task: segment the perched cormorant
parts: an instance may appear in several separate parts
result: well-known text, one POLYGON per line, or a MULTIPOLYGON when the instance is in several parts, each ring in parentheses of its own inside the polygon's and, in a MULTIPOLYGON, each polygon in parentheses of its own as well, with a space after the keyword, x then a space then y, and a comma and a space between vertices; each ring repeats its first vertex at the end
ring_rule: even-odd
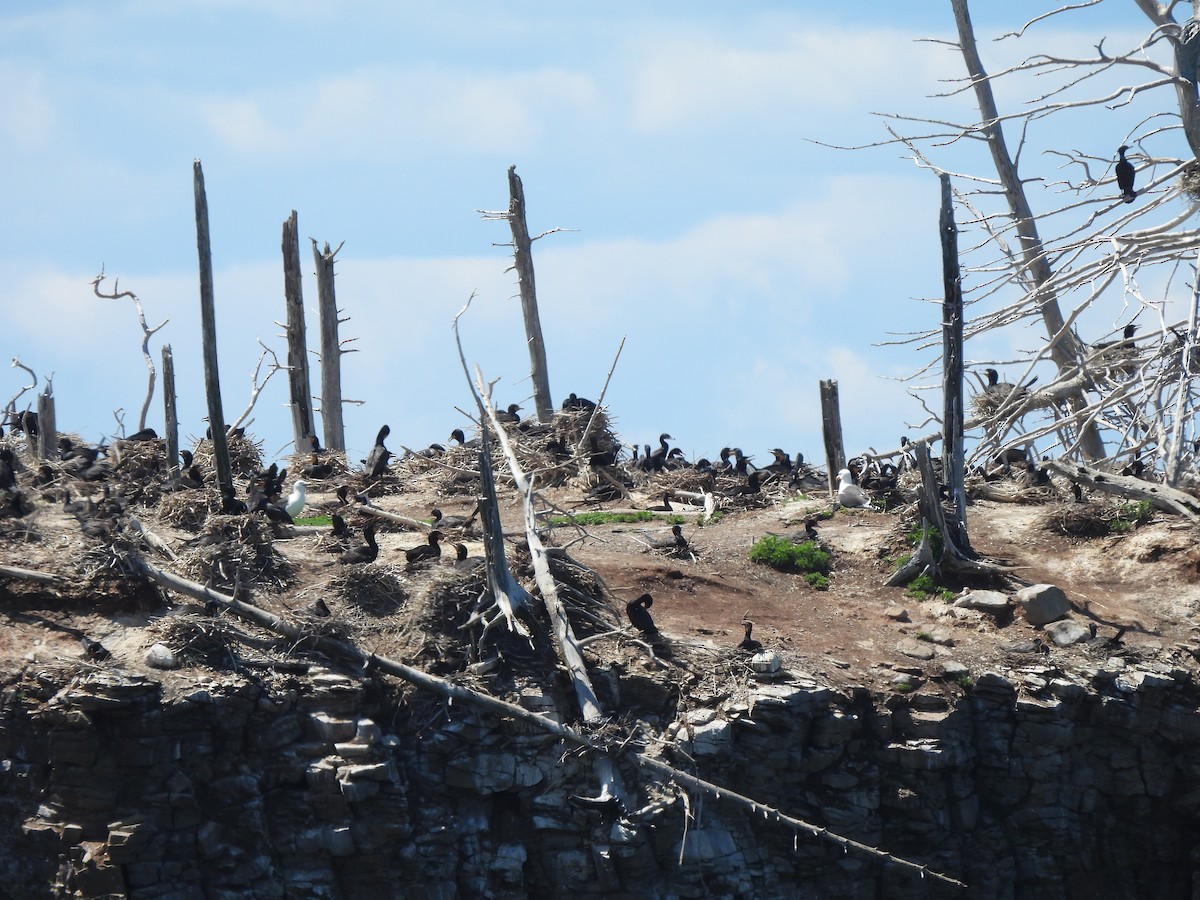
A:
POLYGON ((1133 164, 1127 160, 1125 154, 1130 149, 1127 145, 1123 145, 1118 148, 1119 159, 1115 166, 1115 172, 1117 183, 1122 195, 1123 202, 1132 203, 1137 195, 1133 187, 1136 173, 1133 164))
POLYGON ((746 456, 740 448, 734 448, 732 452, 735 458, 734 469, 738 474, 745 475, 758 469, 750 461, 754 457, 746 456))
POLYGON ((8 422, 12 428, 25 434, 30 437, 37 437, 39 433, 37 412, 26 410, 26 411, 10 413, 8 418, 8 422))
POLYGON ((517 412, 522 408, 517 403, 513 403, 508 406, 507 410, 501 410, 496 412, 496 420, 501 423, 515 424, 520 422, 520 417, 517 412))
POLYGON ((804 524, 805 528, 805 535, 808 540, 815 543, 820 541, 817 530, 817 520, 811 517, 806 519, 804 524))
POLYGON ((349 529, 345 520, 340 514, 333 513, 331 517, 331 535, 335 537, 345 537, 349 535, 349 529))
POLYGON ((111 652, 98 641, 91 639, 86 636, 81 636, 81 644, 86 657, 97 662, 111 658, 111 652))
POLYGON ((849 469, 841 469, 838 474, 839 482, 837 493, 837 501, 841 506, 849 508, 871 508, 871 498, 864 490, 854 483, 849 469))
POLYGON ((631 624, 645 636, 656 636, 658 632, 649 610, 654 598, 649 594, 643 594, 635 600, 627 604, 626 609, 627 615, 631 624))
POLYGON ((284 508, 288 515, 294 519, 304 508, 306 501, 306 482, 303 480, 298 480, 294 482, 293 488, 286 500, 284 508))
POLYGON ((596 403, 587 399, 578 397, 573 391, 564 401, 562 405, 562 410, 585 410, 590 411, 596 409, 596 403))
POLYGON ((128 436, 125 440, 139 442, 153 441, 159 439, 155 429, 147 427, 140 430, 128 436))
POLYGON ((469 516, 457 515, 444 516, 440 510, 436 508, 431 510, 432 523, 433 528, 443 528, 460 530, 470 527, 479 512, 478 504, 475 509, 469 516))
POLYGON ((363 534, 366 544, 350 549, 340 556, 338 562, 344 565, 367 563, 375 560, 379 553, 379 548, 375 538, 376 522, 370 521, 364 528, 363 534))
POLYGON ((667 441, 673 439, 672 436, 666 433, 662 433, 659 437, 659 447, 651 453, 648 453, 645 463, 645 467, 646 471, 660 471, 664 468, 670 449, 667 441))
POLYGON ((191 451, 184 449, 180 449, 179 454, 182 464, 182 469, 187 469, 193 465, 194 456, 191 451))
POLYGON ((373 447, 364 463, 365 467, 364 474, 369 478, 378 478, 386 473, 389 459, 393 454, 384 445, 384 441, 390 433, 390 427, 386 424, 381 427, 378 433, 373 447))
POLYGON ((255 511, 263 512, 270 521, 277 524, 294 524, 293 518, 284 507, 271 502, 266 496, 260 497, 255 507, 255 511))
POLYGON ((307 479, 323 480, 330 477, 334 472, 334 465, 330 462, 320 462, 318 453, 314 451, 311 455, 311 464, 302 469, 301 474, 307 479))
POLYGON ((742 650, 753 653, 762 650, 762 644, 758 641, 752 638, 752 630, 754 626, 753 622, 745 619, 742 624, 745 630, 745 634, 743 639, 738 646, 742 650))
POLYGON ((226 486, 221 487, 222 500, 222 504, 221 508, 222 514, 231 515, 245 514, 248 510, 246 503, 235 496, 233 488, 226 486))
POLYGON ((405 551, 407 562, 413 564, 421 561, 435 559, 441 557, 441 548, 439 542, 442 537, 441 532, 435 529, 429 533, 426 544, 416 546, 405 551))

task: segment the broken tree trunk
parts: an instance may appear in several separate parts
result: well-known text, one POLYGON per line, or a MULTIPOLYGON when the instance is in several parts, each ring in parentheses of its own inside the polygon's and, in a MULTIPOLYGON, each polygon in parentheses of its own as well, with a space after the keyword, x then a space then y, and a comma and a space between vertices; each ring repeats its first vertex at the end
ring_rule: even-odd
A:
POLYGON ((220 390, 216 339, 215 308, 207 202, 201 163, 197 158, 194 162, 194 186, 199 272, 204 372, 210 431, 217 479, 222 495, 233 496, 234 490, 220 390))
POLYGON ((318 249, 316 240, 311 240, 316 271, 320 334, 321 392, 321 411, 323 427, 324 444, 327 449, 344 452, 345 448, 340 369, 340 359, 343 352, 339 337, 340 320, 337 311, 334 271, 334 262, 337 251, 331 251, 327 241, 322 252, 318 249))
POLYGON ((537 418, 544 425, 550 422, 554 412, 550 392, 546 354, 538 312, 532 253, 532 240, 527 226, 525 200, 522 183, 513 166, 508 169, 510 200, 508 217, 513 237, 514 263, 518 276, 520 296, 531 361, 531 372, 537 418))
POLYGON ((949 494, 955 510, 955 519, 946 523, 958 547, 969 552, 970 548, 966 523, 966 500, 964 476, 963 327, 963 306, 957 236, 949 174, 940 174, 941 206, 939 225, 943 255, 944 294, 942 328, 943 334, 943 468, 949 494))
POLYGON ((162 351, 164 402, 164 425, 167 457, 170 470, 177 474, 179 470, 179 446, 175 383, 172 350, 170 344, 164 344, 162 351))
POLYGON ((286 334, 288 346, 288 370, 295 453, 302 453, 309 449, 308 437, 314 434, 303 300, 302 279, 300 267, 297 213, 294 209, 283 225, 282 246, 286 311, 286 334))
POLYGON ((1134 500, 1146 500, 1159 509, 1181 515, 1193 522, 1200 521, 1200 501, 1195 496, 1168 486, 1130 476, 1124 476, 1104 471, 1079 463, 1052 460, 1042 463, 1044 467, 1060 474, 1075 482, 1093 489, 1134 500))
POLYGON ((56 426, 55 407, 52 384, 48 382, 38 397, 37 401, 38 413, 38 431, 37 446, 39 458, 45 460, 58 459, 59 455, 56 426))
POLYGON ((838 481, 838 473, 845 465, 845 455, 840 415, 838 384, 836 380, 821 380, 820 385, 820 393, 824 442, 827 465, 828 486, 831 497, 836 497, 838 481))

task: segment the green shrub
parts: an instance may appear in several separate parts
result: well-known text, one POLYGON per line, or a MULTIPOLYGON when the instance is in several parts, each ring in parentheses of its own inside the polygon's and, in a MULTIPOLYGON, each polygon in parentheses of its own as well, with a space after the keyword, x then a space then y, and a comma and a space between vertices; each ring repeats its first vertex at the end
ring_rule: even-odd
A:
POLYGON ((948 601, 954 600, 955 593, 940 586, 930 575, 924 573, 915 577, 908 585, 905 593, 915 599, 921 600, 931 598, 938 598, 948 601))
POLYGON ((970 690, 974 684, 973 678, 968 674, 962 674, 954 679, 955 683, 961 688, 965 690, 970 690))
POLYGON ((1109 532, 1122 534, 1130 532, 1136 527, 1146 523, 1151 518, 1153 511, 1153 504, 1148 500, 1125 503, 1118 508, 1115 518, 1109 522, 1109 532))
POLYGON ((902 682, 895 685, 895 690, 900 693, 910 693, 916 690, 916 686, 911 682, 902 682))
POLYGON ((752 561, 762 563, 781 571, 789 571, 827 575, 830 570, 830 556, 815 543, 808 541, 798 544, 774 535, 766 535, 755 543, 748 554, 752 561))
POLYGON ((810 586, 817 590, 827 590, 830 583, 827 576, 819 572, 810 572, 805 575, 805 579, 810 586))

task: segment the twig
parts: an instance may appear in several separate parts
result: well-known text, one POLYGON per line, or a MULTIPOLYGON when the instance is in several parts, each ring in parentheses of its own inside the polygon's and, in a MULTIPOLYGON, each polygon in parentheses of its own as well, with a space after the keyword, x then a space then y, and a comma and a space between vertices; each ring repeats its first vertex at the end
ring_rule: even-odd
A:
POLYGON ((130 291, 118 291, 118 281, 114 278, 114 289, 112 294, 105 294, 100 291, 100 285, 106 277, 102 266, 101 272, 91 281, 95 295, 102 299, 115 299, 128 298, 132 300, 136 309, 139 323, 143 333, 142 352, 148 371, 148 389, 139 418, 138 431, 146 429, 146 419, 153 396, 156 380, 156 371, 152 357, 149 351, 149 342, 151 337, 168 324, 169 319, 164 320, 161 324, 152 329, 148 327, 140 299, 137 295, 130 291))

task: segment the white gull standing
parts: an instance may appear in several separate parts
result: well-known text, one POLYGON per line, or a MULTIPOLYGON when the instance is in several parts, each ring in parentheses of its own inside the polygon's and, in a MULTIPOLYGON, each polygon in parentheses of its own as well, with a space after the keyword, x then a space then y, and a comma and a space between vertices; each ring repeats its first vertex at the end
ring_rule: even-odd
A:
POLYGON ((839 484, 837 492, 837 501, 841 506, 849 508, 871 508, 871 499, 869 494, 853 482, 850 470, 843 468, 838 472, 839 484))

